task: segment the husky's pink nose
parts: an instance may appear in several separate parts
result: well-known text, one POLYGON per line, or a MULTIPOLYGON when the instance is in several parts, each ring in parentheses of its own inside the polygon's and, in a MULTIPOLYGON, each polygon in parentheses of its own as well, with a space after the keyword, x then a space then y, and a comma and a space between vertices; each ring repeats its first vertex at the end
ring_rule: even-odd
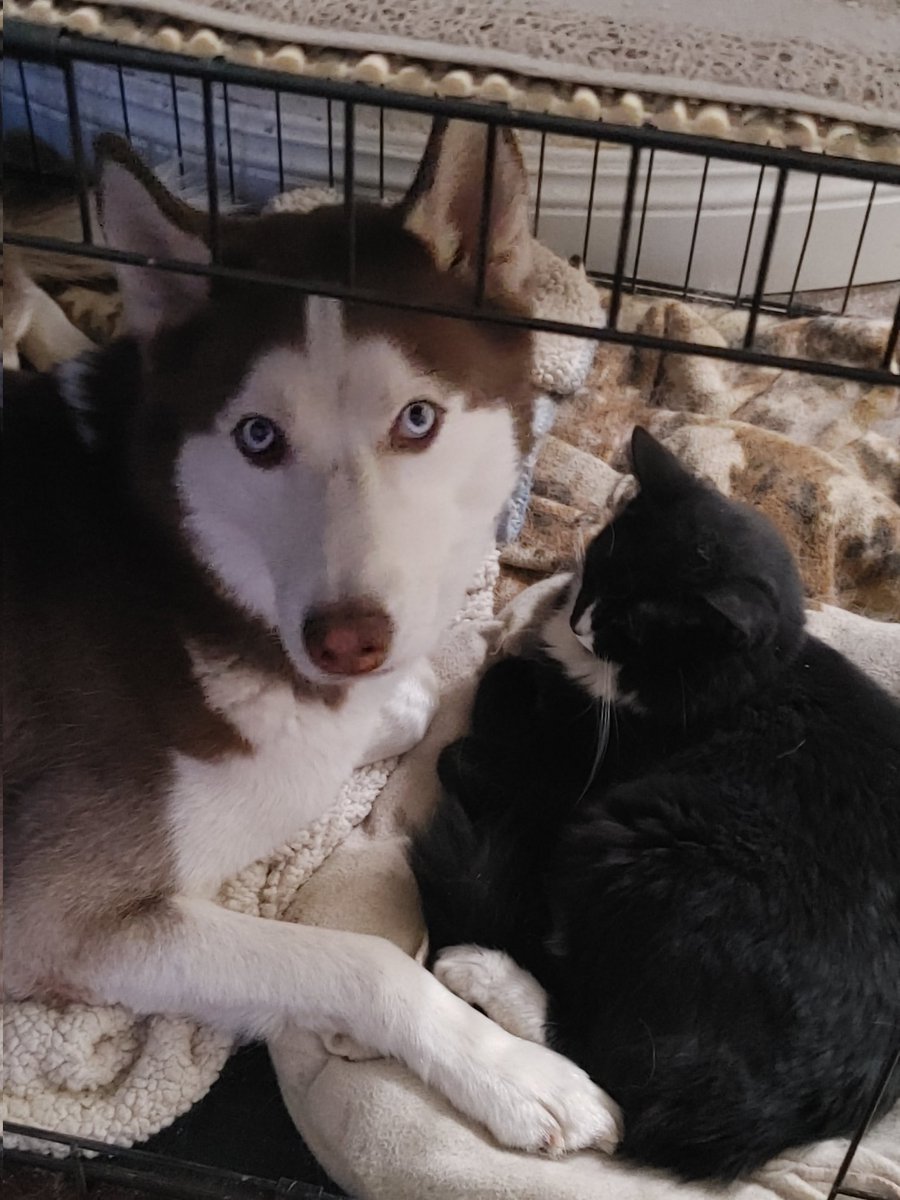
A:
POLYGON ((310 659, 321 670, 329 674, 353 676, 368 673, 380 667, 385 661, 391 644, 392 628, 388 615, 377 605, 370 601, 356 599, 330 604, 311 611, 303 626, 303 637, 310 659))

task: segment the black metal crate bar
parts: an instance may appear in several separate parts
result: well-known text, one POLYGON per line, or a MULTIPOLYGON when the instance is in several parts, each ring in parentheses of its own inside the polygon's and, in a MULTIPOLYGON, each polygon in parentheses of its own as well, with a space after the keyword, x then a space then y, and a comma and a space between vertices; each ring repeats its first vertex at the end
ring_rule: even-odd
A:
POLYGON ((94 1193, 94 1185, 105 1184, 129 1189, 132 1194, 164 1197, 170 1200, 269 1200, 288 1197, 292 1200, 339 1200, 321 1187, 287 1179, 266 1179, 196 1164, 160 1154, 120 1147, 6 1121, 3 1128, 6 1134, 52 1144, 56 1147, 56 1156, 43 1154, 34 1149, 6 1148, 3 1155, 4 1161, 65 1177, 79 1197, 89 1200, 94 1193))
MULTIPOLYGON (((893 369, 900 325, 900 301, 879 362, 867 365, 775 355, 758 348, 757 328, 761 314, 796 314, 796 278, 787 304, 774 303, 767 295, 767 280, 789 177, 795 172, 816 177, 816 189, 822 176, 869 182, 869 203, 845 290, 844 309, 877 187, 900 187, 900 166, 810 154, 799 150, 749 145, 646 128, 618 127, 580 119, 512 110, 491 104, 390 92, 364 84, 306 78, 214 60, 200 60, 80 37, 61 30, 9 20, 4 31, 4 53, 19 64, 26 116, 30 116, 22 62, 58 67, 64 75, 82 234, 81 243, 7 233, 8 244, 141 266, 242 279, 248 284, 273 285, 398 308, 411 307, 387 293, 367 292, 354 285, 355 142, 355 112, 365 106, 379 111, 379 194, 384 192, 384 110, 483 122, 489 130, 477 279, 470 307, 426 306, 433 315, 514 323, 540 331, 561 333, 650 350, 678 352, 853 380, 859 383, 900 386, 900 376, 893 369), (502 315, 484 305, 486 235, 496 135, 501 126, 540 134, 541 152, 534 220, 539 222, 546 136, 575 138, 593 146, 595 167, 585 217, 584 250, 589 246, 597 154, 601 143, 626 148, 629 158, 613 271, 594 276, 610 288, 608 320, 603 328, 502 315), (78 118, 74 66, 79 63, 104 65, 119 71, 124 129, 129 128, 123 69, 170 77, 180 163, 182 143, 175 79, 195 81, 201 87, 212 264, 204 265, 146 259, 99 246, 93 241, 88 194, 89 181, 78 118), (217 260, 220 213, 215 95, 222 90, 228 188, 235 193, 229 94, 240 86, 270 92, 277 120, 279 186, 284 184, 281 114, 285 96, 313 97, 327 105, 328 181, 336 183, 335 112, 341 115, 343 139, 342 194, 350 235, 345 284, 328 288, 293 279, 230 269, 217 260), (737 292, 725 294, 690 289, 691 266, 701 220, 706 176, 711 162, 737 162, 759 166, 760 176, 737 292), (687 268, 681 287, 638 276, 654 156, 658 151, 690 156, 704 162, 687 268), (636 292, 682 299, 699 298, 748 311, 742 346, 718 347, 623 330, 618 326, 623 294, 636 292), (762 251, 747 297, 743 289, 764 172, 775 172, 776 186, 764 232, 762 251), (630 274, 627 263, 632 243, 636 243, 630 274), (642 167, 646 171, 643 188, 638 187, 642 167)), ((796 271, 798 275, 814 212, 814 203, 796 271)), ((29 122, 35 165, 39 165, 32 126, 29 122)))

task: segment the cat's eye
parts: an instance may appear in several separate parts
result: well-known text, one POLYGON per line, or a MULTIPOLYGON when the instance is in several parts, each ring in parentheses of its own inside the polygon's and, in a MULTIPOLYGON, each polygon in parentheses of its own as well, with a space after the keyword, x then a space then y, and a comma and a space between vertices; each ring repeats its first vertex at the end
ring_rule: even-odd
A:
POLYGON ((287 452, 287 440, 283 432, 277 424, 269 418, 254 414, 242 418, 235 427, 232 435, 237 447, 245 458, 256 466, 269 467, 278 465, 284 458, 287 452))
POLYGON ((395 420, 390 432, 389 441, 391 449, 419 451, 424 449, 433 442, 439 431, 444 413, 439 406, 428 400, 421 399, 410 402, 402 409, 395 420))

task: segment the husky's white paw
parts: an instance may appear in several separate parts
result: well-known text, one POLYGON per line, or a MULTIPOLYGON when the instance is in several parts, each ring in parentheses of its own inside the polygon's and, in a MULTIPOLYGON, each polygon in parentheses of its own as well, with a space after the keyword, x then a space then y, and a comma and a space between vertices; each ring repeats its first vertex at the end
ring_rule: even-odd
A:
POLYGON ((591 1148, 613 1154, 622 1134, 620 1108, 571 1061, 542 1046, 513 1037, 497 1029, 503 1040, 493 1046, 479 1045, 477 1058, 471 1062, 471 1073, 449 1080, 438 1067, 432 1078, 456 1106, 486 1126, 500 1144, 509 1147, 558 1157, 568 1152, 591 1148))
POLYGON ((405 753, 421 741, 428 729, 439 703, 439 685, 431 664, 425 659, 398 681, 397 686, 381 709, 373 738, 360 765, 375 762, 405 753))
POLYGON ((460 945, 447 948, 440 952, 434 967, 434 974, 448 989, 468 1003, 477 1006, 493 1020, 515 1036, 541 1044, 545 1042, 547 998, 544 989, 532 975, 521 967, 505 952, 473 945, 460 945))

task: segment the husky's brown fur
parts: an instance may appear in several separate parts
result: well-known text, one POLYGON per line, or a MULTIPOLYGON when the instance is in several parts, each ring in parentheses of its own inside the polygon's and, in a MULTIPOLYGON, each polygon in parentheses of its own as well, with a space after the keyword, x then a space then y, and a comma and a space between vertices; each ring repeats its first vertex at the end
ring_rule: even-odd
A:
MULTIPOLYGON (((410 614, 411 586, 452 614, 531 439, 531 335, 518 328, 309 299, 289 288, 125 266, 119 274, 132 337, 53 377, 9 378, 7 395, 8 491, 4 585, 7 809, 5 939, 6 986, 12 996, 82 996, 148 1011, 178 1011, 262 1037, 290 1019, 323 1034, 341 1031, 404 1061, 510 1146, 564 1149, 609 1140, 613 1110, 584 1075, 548 1051, 508 1038, 386 942, 239 916, 211 902, 224 874, 277 844, 328 807, 349 768, 408 747, 424 733, 435 698, 424 660, 442 629, 436 616, 410 614), (260 593, 256 557, 267 537, 280 534, 274 565, 283 573, 305 560, 319 573, 322 602, 354 597, 366 584, 364 540, 372 529, 383 604, 401 604, 394 673, 355 681, 326 679, 304 669, 291 640, 306 609, 285 611, 300 581, 273 574, 276 603, 260 593), (230 436, 236 415, 269 404, 301 441, 284 472, 266 481, 238 456, 230 436), (448 410, 447 428, 426 453, 404 460, 373 430, 416 395, 423 388, 448 410), (334 534, 319 510, 340 514, 341 495, 360 508, 361 539, 334 534), (428 566, 401 581, 406 541, 412 536, 428 566), (230 474, 259 510, 257 527, 229 494, 230 474), (214 496, 233 513, 222 536, 214 496), (244 563, 236 541, 259 531, 244 563), (416 658, 402 658, 404 621, 416 658), (416 525, 417 498, 434 529, 416 525), (395 505, 387 525, 377 497, 395 505), (278 495, 301 497, 287 512, 278 495)), ((415 304, 467 305, 472 300, 485 158, 483 130, 437 125, 415 184, 405 202, 391 209, 359 205, 355 213, 355 284, 415 304)), ((153 257, 208 262, 207 218, 168 194, 122 143, 105 141, 100 217, 114 246, 153 257)), ((295 278, 326 291, 344 280, 348 256, 346 216, 340 208, 222 219, 220 257, 227 266, 295 278)), ((530 257, 524 175, 513 136, 499 134, 486 275, 486 305, 516 314, 526 311, 530 257)))

